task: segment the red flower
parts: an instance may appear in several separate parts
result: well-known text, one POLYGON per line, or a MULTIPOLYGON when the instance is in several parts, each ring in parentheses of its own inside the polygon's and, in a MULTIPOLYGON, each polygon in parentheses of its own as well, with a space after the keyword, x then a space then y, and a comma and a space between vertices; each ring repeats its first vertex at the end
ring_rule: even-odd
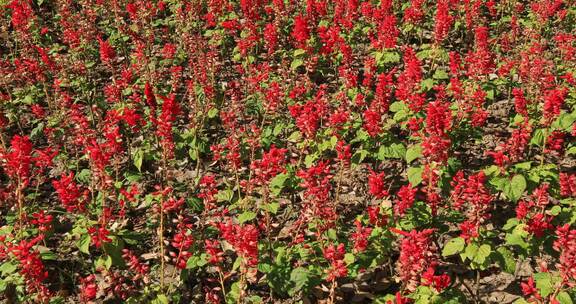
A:
POLYGON ((444 40, 448 34, 455 18, 451 16, 449 11, 450 5, 450 0, 438 0, 436 7, 436 14, 435 21, 434 36, 436 44, 440 44, 444 40))
POLYGON ((162 146, 166 157, 169 159, 173 157, 174 153, 175 145, 173 141, 173 137, 172 130, 173 124, 176 120, 180 112, 180 107, 178 103, 174 94, 172 94, 168 97, 162 97, 163 102, 161 115, 154 121, 157 127, 156 134, 160 137, 162 146))
POLYGON ((256 226, 252 225, 241 225, 230 223, 227 224, 219 223, 218 227, 223 238, 232 245, 239 256, 241 256, 248 267, 255 267, 258 263, 258 242, 259 232, 256 226))
POLYGON ((51 295, 51 293, 43 283, 48 277, 48 271, 46 271, 39 253, 35 248, 38 243, 43 239, 43 235, 39 235, 30 241, 22 240, 17 245, 13 244, 8 244, 7 251, 11 252, 19 262, 20 274, 24 277, 26 286, 26 291, 31 294, 36 292, 38 297, 38 302, 47 302, 51 295))
POLYGON ((391 13, 387 13, 379 22, 378 27, 378 40, 373 45, 374 47, 395 48, 397 45, 398 36, 400 32, 397 26, 397 20, 395 16, 391 13))
POLYGON ((173 59, 174 55, 175 55, 177 50, 177 46, 174 44, 170 43, 166 43, 163 48, 162 51, 162 55, 164 59, 173 59))
POLYGON ((409 232, 406 232, 395 229, 391 229, 391 230, 404 236, 400 243, 400 256, 397 263, 397 267, 401 281, 402 281, 407 291, 413 291, 419 286, 422 277, 427 269, 435 264, 436 257, 436 250, 430 238, 434 231, 433 229, 426 229, 421 231, 413 230, 409 232))
POLYGON ((103 62, 108 63, 114 59, 116 55, 116 53, 112 46, 110 45, 109 41, 105 40, 104 40, 100 37, 98 37, 99 46, 100 58, 103 62))
POLYGON ((420 90, 420 83, 422 79, 421 61, 416 57, 416 53, 412 47, 405 48, 403 60, 404 62, 404 70, 398 77, 397 89, 395 93, 397 98, 401 100, 406 101, 410 109, 414 112, 418 112, 422 110, 425 100, 423 93, 418 93, 420 90))
POLYGON ((372 228, 366 227, 362 227, 362 223, 358 220, 356 220, 355 223, 356 227, 356 231, 352 234, 352 238, 354 241, 354 250, 357 252, 361 252, 365 251, 368 245, 368 239, 372 231, 372 228))
POLYGON ((269 54, 273 54, 276 49, 278 45, 278 33, 275 24, 272 22, 265 25, 263 36, 264 34, 264 39, 268 53, 269 54))
POLYGON ((387 223, 387 219, 386 215, 381 213, 381 209, 380 206, 368 206, 367 209, 367 213, 369 217, 369 221, 371 225, 376 225, 374 226, 382 227, 386 225, 387 223))
POLYGON ((149 266, 144 264, 140 262, 137 256, 132 253, 133 252, 128 249, 123 249, 122 252, 123 252, 122 256, 129 268, 134 272, 140 275, 145 275, 147 274, 149 270, 149 266))
POLYGON ((40 232, 45 232, 51 229, 52 227, 53 216, 49 214, 48 214, 43 210, 39 210, 41 211, 32 214, 32 218, 34 218, 30 221, 32 225, 37 225, 40 232))
POLYGON ((305 16, 299 15, 294 18, 294 25, 292 33, 292 37, 295 39, 297 47, 301 48, 305 48, 307 40, 310 38, 310 34, 308 26, 308 21, 305 16))
POLYGON ((417 23, 421 20, 424 15, 424 12, 422 6, 424 4, 424 0, 411 0, 410 6, 404 11, 404 21, 408 23, 417 23))
POLYGON ((314 136, 319 126, 320 120, 324 115, 326 111, 326 106, 323 101, 319 91, 319 96, 314 100, 309 100, 306 104, 302 105, 293 105, 289 107, 290 113, 292 117, 296 119, 296 125, 304 135, 310 138, 314 136))
POLYGON ((32 168, 32 143, 28 136, 15 135, 12 139, 10 152, 6 153, 0 150, 0 159, 2 159, 6 162, 3 164, 7 174, 14 179, 20 179, 23 183, 27 184, 29 177, 30 179, 32 168))
POLYGON ((95 227, 91 227, 87 229, 89 234, 90 234, 92 242, 96 247, 101 247, 103 243, 108 243, 112 241, 109 237, 108 239, 109 232, 106 228, 102 227, 97 228, 95 227))
POLYGON ((218 264, 222 262, 224 253, 221 250, 219 241, 215 240, 205 240, 205 248, 206 252, 210 257, 209 261, 208 262, 212 264, 218 264))
POLYGON ((344 263, 345 249, 344 244, 341 243, 336 247, 332 244, 323 250, 324 257, 331 263, 331 267, 327 271, 328 275, 326 281, 333 281, 338 278, 345 277, 348 273, 345 261, 344 263))
POLYGON ((67 175, 62 175, 59 181, 57 180, 52 181, 52 184, 56 191, 58 195, 60 200, 64 207, 68 212, 73 212, 78 211, 82 212, 85 210, 85 206, 81 200, 82 192, 80 188, 74 181, 74 174, 75 173, 71 172, 67 175))
POLYGON ((422 277, 423 281, 423 285, 428 286, 428 285, 432 286, 439 292, 440 292, 447 287, 448 287, 451 281, 450 276, 446 274, 436 275, 435 274, 436 266, 434 263, 433 265, 429 267, 422 277))
POLYGON ((381 122, 382 116, 383 115, 378 112, 371 109, 368 109, 364 111, 363 116, 363 120, 364 122, 363 127, 371 137, 374 137, 378 135, 381 131, 381 122))
POLYGON ((264 153, 261 159, 255 161, 251 164, 251 168, 254 173, 254 182, 259 185, 263 185, 267 183, 274 177, 279 174, 285 172, 286 155, 287 149, 276 148, 275 145, 272 145, 269 151, 264 153))
POLYGON ((545 125, 550 125, 553 121, 560 113, 561 108, 564 102, 564 100, 567 94, 567 89, 554 89, 547 92, 544 97, 543 116, 545 125))
POLYGON ((417 190, 415 187, 414 189, 410 183, 401 187, 397 194, 399 200, 395 203, 394 207, 394 211, 396 216, 403 216, 407 209, 411 208, 414 203, 417 190))
POLYGON ((174 236, 172 240, 171 245, 178 250, 178 253, 170 251, 170 254, 173 258, 177 267, 181 269, 185 269, 186 267, 187 261, 193 254, 189 251, 194 243, 194 238, 192 234, 188 232, 188 228, 185 225, 181 227, 180 226, 178 232, 174 236))
POLYGON ((95 299, 97 294, 98 289, 98 285, 96 283, 96 279, 95 275, 89 275, 89 276, 82 278, 80 278, 80 282, 81 286, 80 291, 81 291, 80 296, 81 300, 86 303, 95 299))
POLYGON ((383 172, 377 173, 374 171, 370 169, 370 173, 368 177, 368 183, 369 193, 378 199, 381 199, 388 195, 388 191, 385 189, 385 185, 384 181, 385 173, 383 172))
POLYGON ((517 113, 522 115, 526 118, 528 116, 527 107, 528 102, 525 97, 523 92, 522 89, 518 88, 514 88, 512 91, 512 96, 513 94, 514 98, 515 109, 517 113))
POLYGON ((525 296, 534 296, 538 299, 540 299, 541 298, 535 285, 535 283, 533 277, 530 277, 528 281, 525 284, 524 282, 522 283, 521 284, 522 291, 525 296))
POLYGON ((562 172, 561 171, 560 176, 560 194, 564 197, 576 197, 576 174, 569 174, 562 172))
POLYGON ((576 229, 570 229, 570 224, 565 224, 565 225, 558 227, 556 231, 557 239, 553 244, 553 248, 560 253, 558 268, 562 274, 564 281, 563 283, 569 283, 569 286, 573 286, 576 279, 576 229), (573 282, 568 282, 570 280, 573 282))
POLYGON ((28 28, 28 26, 34 15, 33 7, 32 9, 29 1, 21 0, 13 0, 6 6, 12 10, 11 21, 14 28, 21 31, 26 31, 28 28))

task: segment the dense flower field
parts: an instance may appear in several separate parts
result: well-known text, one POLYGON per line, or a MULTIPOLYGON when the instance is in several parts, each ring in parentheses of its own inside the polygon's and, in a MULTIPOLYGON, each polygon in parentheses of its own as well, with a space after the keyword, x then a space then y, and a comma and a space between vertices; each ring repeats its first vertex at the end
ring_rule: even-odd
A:
POLYGON ((367 0, 153 0, 0 0, 0 299, 8 303, 508 303, 573 303, 576 299, 576 6, 575 0, 367 0))

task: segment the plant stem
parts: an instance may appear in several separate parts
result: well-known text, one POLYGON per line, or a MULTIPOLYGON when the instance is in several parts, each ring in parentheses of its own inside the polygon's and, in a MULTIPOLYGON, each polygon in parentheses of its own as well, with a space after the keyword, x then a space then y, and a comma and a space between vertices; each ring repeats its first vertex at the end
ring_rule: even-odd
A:
POLYGON ((226 301, 227 295, 225 290, 224 277, 221 270, 219 269, 218 268, 218 272, 220 284, 222 289, 222 293, 223 295, 224 301, 226 301))
POLYGON ((337 284, 336 279, 333 279, 330 291, 329 299, 328 303, 331 304, 335 303, 334 302, 335 291, 336 285, 337 284))
POLYGON ((160 252, 160 280, 161 290, 165 289, 164 288, 164 270, 165 266, 164 257, 164 241, 163 232, 164 224, 163 207, 163 203, 164 202, 160 201, 160 225, 158 233, 159 234, 160 252))

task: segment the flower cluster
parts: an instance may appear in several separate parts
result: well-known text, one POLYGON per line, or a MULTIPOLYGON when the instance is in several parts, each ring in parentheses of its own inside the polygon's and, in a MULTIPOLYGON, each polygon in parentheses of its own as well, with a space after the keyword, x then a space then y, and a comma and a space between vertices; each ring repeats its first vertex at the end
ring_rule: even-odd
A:
POLYGON ((523 200, 519 202, 516 208, 516 214, 518 219, 527 220, 527 225, 525 229, 529 232, 534 234, 537 237, 542 237, 547 230, 553 229, 551 222, 555 216, 546 213, 545 208, 550 204, 550 200, 548 192, 549 184, 544 183, 536 189, 534 191, 528 201, 523 200))
POLYGON ((254 174, 254 183, 260 185, 266 184, 270 179, 274 177, 278 174, 285 172, 285 165, 286 159, 285 155, 287 151, 286 149, 278 148, 277 149, 273 144, 268 152, 263 153, 262 158, 254 161, 251 165, 251 169, 253 170, 254 174))
POLYGON ((556 229, 557 240, 555 240, 553 246, 556 251, 560 252, 559 262, 557 266, 562 274, 563 284, 567 284, 570 286, 576 286, 576 229, 570 229, 570 224, 566 224, 556 229))
MULTIPOLYGON (((233 246, 238 255, 243 258, 244 263, 248 267, 255 267, 258 263, 258 244, 259 232, 257 227, 253 225, 240 225, 229 222, 230 223, 219 223, 218 228, 224 239, 233 246)), ((216 253, 212 258, 219 256, 216 253)))
POLYGON ((326 259, 330 262, 331 266, 327 271, 327 276, 326 281, 333 281, 338 278, 347 276, 348 271, 346 267, 346 263, 344 262, 345 250, 344 244, 341 243, 336 246, 332 245, 332 244, 327 247, 323 250, 323 254, 326 259))
POLYGON ((85 207, 84 200, 88 193, 81 190, 80 186, 74 182, 74 173, 70 172, 69 174, 63 174, 59 180, 52 181, 52 184, 57 193, 61 203, 68 212, 74 212, 78 211, 81 212, 85 211, 85 207))
POLYGON ((459 225, 462 230, 461 237, 468 241, 473 238, 478 237, 478 233, 479 228, 490 216, 489 212, 492 206, 492 196, 484 185, 486 177, 483 171, 466 178, 463 171, 459 171, 453 178, 451 184, 453 188, 451 193, 452 205, 455 209, 460 210, 466 204, 468 207, 466 213, 466 220, 459 225))
MULTIPOLYGON (((414 230, 407 232, 395 229, 391 230, 405 237, 400 241, 400 256, 397 263, 397 269, 399 274, 399 278, 402 283, 404 288, 409 291, 414 291, 421 283, 423 276, 428 272, 430 267, 434 270, 436 257, 436 249, 430 237, 434 233, 434 229, 427 229, 420 231, 414 230)), ((431 284, 429 274, 427 274, 427 284, 431 284)))

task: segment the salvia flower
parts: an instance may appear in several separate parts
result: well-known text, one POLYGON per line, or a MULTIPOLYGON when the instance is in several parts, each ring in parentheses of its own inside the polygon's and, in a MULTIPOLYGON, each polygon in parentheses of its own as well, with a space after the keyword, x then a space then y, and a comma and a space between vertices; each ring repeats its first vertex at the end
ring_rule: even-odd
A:
POLYGON ((333 281, 338 278, 346 276, 348 272, 345 261, 344 263, 345 249, 344 244, 341 243, 336 246, 332 244, 323 250, 324 257, 331 263, 331 267, 327 271, 327 276, 326 281, 333 281))
POLYGON ((28 136, 15 135, 11 141, 11 147, 9 152, 0 153, 0 159, 4 160, 3 166, 9 176, 15 179, 18 179, 22 182, 26 183, 30 177, 32 172, 32 143, 28 136))
POLYGON ((399 278, 406 290, 410 291, 414 291, 421 283, 422 276, 425 274, 429 267, 433 266, 434 261, 437 259, 436 248, 433 244, 431 237, 434 232, 434 229, 426 229, 421 231, 413 230, 409 232, 406 232, 395 229, 390 229, 404 237, 400 242, 400 256, 397 263, 397 267, 399 278))
POLYGON ((74 183, 74 173, 70 172, 69 174, 63 174, 60 179, 52 181, 52 184, 57 193, 61 203, 68 212, 73 212, 78 211, 82 212, 86 209, 82 199, 83 192, 78 184, 74 183))
POLYGON ((244 261, 248 267, 253 267, 257 265, 258 261, 258 242, 259 232, 257 227, 253 225, 239 225, 230 222, 226 224, 220 223, 218 227, 223 238, 234 247, 236 253, 244 259, 244 261))
POLYGON ((116 57, 116 53, 114 49, 111 45, 108 40, 104 40, 100 37, 98 37, 99 46, 100 58, 103 62, 108 63, 110 63, 116 57))
POLYGON ((385 182, 384 178, 386 173, 382 172, 378 173, 370 169, 370 173, 368 177, 368 185, 369 193, 373 196, 378 199, 381 199, 387 196, 388 196, 388 192, 385 188, 385 182))

